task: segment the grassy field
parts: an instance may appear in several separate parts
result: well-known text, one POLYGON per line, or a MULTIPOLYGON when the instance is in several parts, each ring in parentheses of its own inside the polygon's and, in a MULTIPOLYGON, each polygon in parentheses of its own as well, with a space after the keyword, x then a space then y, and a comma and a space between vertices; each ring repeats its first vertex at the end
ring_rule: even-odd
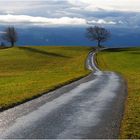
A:
POLYGON ((102 52, 97 55, 97 61, 101 69, 106 70, 115 71, 121 73, 127 81, 128 87, 128 97, 127 99, 125 113, 124 118, 122 124, 121 131, 121 135, 120 137, 125 139, 130 138, 140 139, 140 48, 131 48, 127 49, 117 49, 107 50, 102 52))
POLYGON ((86 75, 90 72, 89 71, 85 69, 85 65, 84 64, 88 53, 91 49, 92 48, 82 47, 14 47, 16 48, 1 49, 0 52, 0 109, 4 109, 6 108, 25 101, 37 96, 41 95, 42 93, 47 92, 60 86, 70 82, 86 75))

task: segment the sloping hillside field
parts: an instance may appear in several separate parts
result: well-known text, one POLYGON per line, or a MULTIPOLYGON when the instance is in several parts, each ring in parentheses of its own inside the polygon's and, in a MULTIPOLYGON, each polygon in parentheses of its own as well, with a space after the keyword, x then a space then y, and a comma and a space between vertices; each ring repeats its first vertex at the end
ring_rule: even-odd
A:
POLYGON ((128 49, 114 49, 106 50, 102 52, 97 55, 97 60, 98 64, 101 69, 106 70, 115 71, 120 73, 123 75, 127 82, 128 88, 128 97, 127 99, 125 112, 124 119, 122 123, 121 134, 121 138, 140 138, 140 48, 130 48, 128 49))
POLYGON ((33 98, 34 97, 38 96, 45 92, 47 92, 60 86, 70 82, 86 75, 90 72, 85 69, 85 65, 84 65, 87 55, 90 50, 90 48, 84 47, 14 47, 16 48, 0 49, 0 109, 2 110, 3 109, 25 101, 33 98))

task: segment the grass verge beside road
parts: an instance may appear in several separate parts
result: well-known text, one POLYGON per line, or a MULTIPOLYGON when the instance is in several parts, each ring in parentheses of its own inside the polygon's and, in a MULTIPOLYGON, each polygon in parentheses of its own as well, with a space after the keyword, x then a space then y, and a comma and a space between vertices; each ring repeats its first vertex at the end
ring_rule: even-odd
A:
POLYGON ((124 118, 122 123, 121 132, 120 138, 126 139, 130 138, 135 139, 140 139, 140 48, 129 48, 127 49, 115 49, 105 50, 97 55, 97 62, 100 68, 104 70, 106 70, 118 72, 122 74, 127 81, 128 87, 128 97, 126 103, 124 118))
POLYGON ((80 78, 81 77, 83 77, 89 73, 89 71, 85 69, 85 65, 84 64, 88 53, 91 49, 92 48, 82 47, 14 47, 16 48, 1 49, 0 52, 0 106, 1 110, 15 105, 26 101, 33 98, 41 95, 41 94, 49 91, 73 81, 80 78))

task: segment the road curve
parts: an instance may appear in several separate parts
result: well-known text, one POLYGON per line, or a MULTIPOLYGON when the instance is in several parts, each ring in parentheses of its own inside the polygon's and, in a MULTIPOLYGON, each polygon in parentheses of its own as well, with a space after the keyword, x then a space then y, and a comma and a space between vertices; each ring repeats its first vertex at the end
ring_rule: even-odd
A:
POLYGON ((58 139, 71 139, 110 138, 118 138, 120 126, 123 114, 125 97, 126 97, 126 88, 124 80, 120 76, 115 73, 111 72, 103 72, 98 69, 95 64, 93 59, 94 55, 92 52, 88 55, 87 64, 88 69, 94 71, 88 76, 78 81, 72 83, 54 91, 40 97, 36 99, 23 104, 16 107, 0 113, 0 138, 28 138, 26 139, 32 138, 36 139, 40 138, 58 139))

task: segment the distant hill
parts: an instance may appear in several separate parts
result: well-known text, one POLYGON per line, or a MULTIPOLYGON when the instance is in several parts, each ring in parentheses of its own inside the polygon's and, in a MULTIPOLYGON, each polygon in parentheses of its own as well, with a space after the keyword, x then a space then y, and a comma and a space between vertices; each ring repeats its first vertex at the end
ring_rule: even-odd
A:
MULTIPOLYGON (((86 31, 86 27, 44 27, 32 26, 26 27, 22 26, 20 29, 18 26, 19 38, 18 45, 33 45, 31 46, 38 45, 42 46, 47 45, 60 46, 93 46, 97 43, 94 43, 88 40, 85 36, 86 31)), ((112 32, 112 36, 110 40, 107 43, 103 44, 107 46, 120 47, 135 46, 139 46, 140 44, 140 40, 139 38, 140 34, 140 30, 137 30, 125 28, 111 28, 110 31, 112 32)), ((0 26, 0 31, 2 31, 4 27, 0 26)))

